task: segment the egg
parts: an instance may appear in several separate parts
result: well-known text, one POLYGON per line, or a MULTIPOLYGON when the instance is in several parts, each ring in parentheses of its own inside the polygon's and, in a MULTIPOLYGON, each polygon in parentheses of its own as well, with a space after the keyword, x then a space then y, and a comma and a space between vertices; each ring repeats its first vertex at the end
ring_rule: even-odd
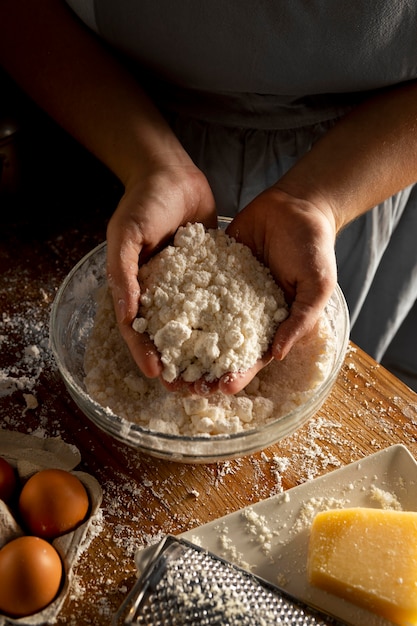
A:
POLYGON ((15 471, 11 464, 4 458, 0 457, 0 498, 5 502, 9 502, 14 494, 17 487, 17 480, 15 471))
POLYGON ((19 499, 18 505, 21 518, 24 525, 32 534, 47 539, 52 539, 75 529, 85 520, 89 509, 89 498, 86 489, 77 476, 65 470, 54 468, 49 468, 40 471, 31 476, 22 488, 19 499))
POLYGON ((13 617, 21 617, 30 615, 41 610, 53 601, 59 590, 63 574, 63 566, 59 555, 55 548, 45 540, 37 537, 29 536, 22 536, 4 545, 0 550, 0 613, 13 617))

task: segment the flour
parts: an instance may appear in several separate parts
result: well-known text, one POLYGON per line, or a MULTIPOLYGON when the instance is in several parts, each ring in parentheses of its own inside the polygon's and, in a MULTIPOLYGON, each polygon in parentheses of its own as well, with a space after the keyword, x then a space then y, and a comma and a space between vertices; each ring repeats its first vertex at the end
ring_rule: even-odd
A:
POLYGON ((370 492, 371 501, 375 502, 380 508, 390 510, 395 510, 399 511, 403 509, 396 495, 381 489, 374 485, 372 485, 371 488, 371 494, 370 492))
POLYGON ((267 351, 278 325, 289 315, 283 292, 276 284, 269 270, 257 261, 247 246, 237 242, 220 229, 205 230, 201 223, 189 224, 178 229, 172 246, 168 246, 139 270, 139 279, 142 289, 138 319, 134 320, 133 328, 139 332, 147 332, 159 350, 163 367, 163 377, 170 382, 180 377, 189 383, 203 377, 210 382, 225 374, 248 370, 267 351))
MULTIPOLYGON (((3 312, 0 316, 0 348, 2 356, 0 367, 0 400, 3 402, 14 394, 20 399, 20 407, 14 412, 9 410, 2 413, 1 421, 11 425, 20 424, 22 420, 22 415, 37 408, 39 403, 36 395, 39 382, 46 370, 51 369, 55 366, 48 344, 48 322, 43 319, 44 311, 43 307, 34 307, 24 300, 16 303, 16 311, 8 313, 3 312), (22 310, 18 310, 18 305, 22 310)), ((14 288, 13 283, 10 289, 14 288)))
POLYGON ((105 288, 97 294, 98 302, 94 325, 86 347, 84 363, 86 388, 91 397, 105 409, 122 418, 150 430, 172 435, 207 436, 230 434, 259 427, 296 409, 310 398, 325 379, 332 367, 335 350, 335 340, 327 317, 323 315, 313 333, 299 341, 282 362, 273 361, 250 382, 245 389, 234 396, 225 395, 219 392, 207 397, 190 395, 184 392, 168 392, 158 379, 147 379, 141 374, 120 334, 116 321, 111 296, 105 288))

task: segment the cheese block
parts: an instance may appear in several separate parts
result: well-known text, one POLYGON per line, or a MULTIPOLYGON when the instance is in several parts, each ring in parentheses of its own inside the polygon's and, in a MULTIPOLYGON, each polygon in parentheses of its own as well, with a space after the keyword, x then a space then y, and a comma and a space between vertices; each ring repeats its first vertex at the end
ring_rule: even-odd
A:
POLYGON ((307 566, 308 579, 311 584, 368 609, 399 625, 409 626, 417 623, 417 512, 411 512, 365 508, 355 508, 323 511, 317 514, 313 520, 309 542, 307 566))

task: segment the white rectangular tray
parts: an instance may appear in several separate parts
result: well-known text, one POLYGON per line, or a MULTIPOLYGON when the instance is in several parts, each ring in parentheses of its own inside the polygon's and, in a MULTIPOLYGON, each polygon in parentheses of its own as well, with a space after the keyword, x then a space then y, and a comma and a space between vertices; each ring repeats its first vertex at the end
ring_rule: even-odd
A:
MULTIPOLYGON (((181 536, 196 544, 284 589, 297 598, 314 605, 355 626, 382 626, 388 622, 339 598, 312 587, 307 583, 306 564, 310 524, 315 514, 320 510, 361 506, 380 508, 401 508, 405 510, 417 510, 417 463, 405 446, 398 444, 289 490, 184 533, 181 536)), ((137 552, 136 564, 140 572, 150 557, 151 548, 137 552)))

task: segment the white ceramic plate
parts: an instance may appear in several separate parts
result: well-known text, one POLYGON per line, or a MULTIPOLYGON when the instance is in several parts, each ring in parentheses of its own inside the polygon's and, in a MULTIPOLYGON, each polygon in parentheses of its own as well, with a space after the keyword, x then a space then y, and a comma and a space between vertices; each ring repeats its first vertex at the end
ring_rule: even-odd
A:
MULTIPOLYGON (((382 626, 388 622, 337 597, 309 586, 306 576, 306 565, 309 528, 313 517, 319 510, 357 506, 380 508, 400 507, 404 510, 417 510, 417 463, 404 445, 394 445, 382 451, 311 481, 182 534, 184 538, 239 566, 251 571, 266 580, 287 590, 290 594, 331 614, 355 626, 382 626)), ((152 548, 137 552, 136 564, 140 572, 151 557, 152 548)))

